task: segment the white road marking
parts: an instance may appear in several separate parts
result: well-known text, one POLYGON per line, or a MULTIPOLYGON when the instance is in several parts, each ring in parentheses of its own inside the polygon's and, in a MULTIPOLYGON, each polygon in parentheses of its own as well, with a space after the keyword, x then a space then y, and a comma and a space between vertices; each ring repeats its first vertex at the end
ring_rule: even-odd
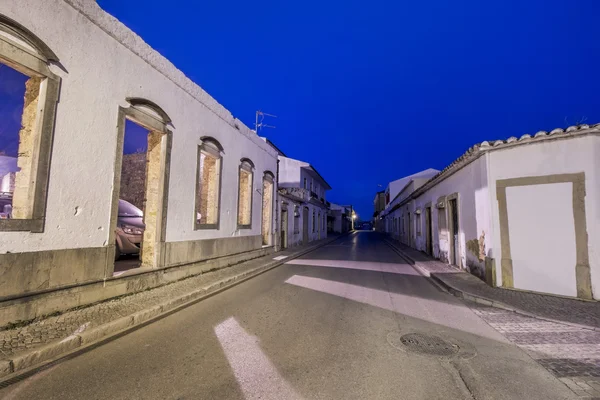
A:
MULTIPOLYGON (((458 301, 446 302, 407 294, 403 294, 356 285, 300 275, 295 275, 284 282, 289 284, 333 295, 377 307, 450 328, 506 343, 508 340, 478 317, 467 307, 458 301)), ((430 290, 435 290, 432 286, 430 290)))
POLYGON ((246 400, 264 399, 282 400, 280 399, 300 400, 301 398, 292 387, 279 373, 276 368, 260 348, 259 341, 256 337, 248 334, 232 316, 230 318, 213 328, 232 369, 235 377, 243 392, 246 400))
POLYGON ((277 257, 272 258, 275 260, 282 260, 286 258, 288 258, 288 256, 279 256, 277 257))

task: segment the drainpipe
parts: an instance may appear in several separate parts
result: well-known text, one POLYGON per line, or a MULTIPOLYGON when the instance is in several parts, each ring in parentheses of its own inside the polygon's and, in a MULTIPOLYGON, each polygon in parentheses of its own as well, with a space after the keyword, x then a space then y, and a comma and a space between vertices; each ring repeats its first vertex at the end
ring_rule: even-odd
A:
POLYGON ((278 228, 280 228, 278 224, 279 216, 279 208, 280 208, 278 191, 279 179, 279 165, 280 161, 277 156, 276 177, 276 186, 274 191, 275 203, 275 225, 274 232, 275 236, 274 240, 275 246, 275 251, 277 252, 281 250, 281 245, 279 242, 281 239, 281 235, 279 232, 278 228))

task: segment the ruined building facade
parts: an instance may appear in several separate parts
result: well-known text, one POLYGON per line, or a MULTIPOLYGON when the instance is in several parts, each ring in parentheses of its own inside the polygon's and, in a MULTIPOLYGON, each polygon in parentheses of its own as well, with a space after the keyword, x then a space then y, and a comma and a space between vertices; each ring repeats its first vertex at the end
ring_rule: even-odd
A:
POLYGON ((0 218, 0 326, 19 320, 23 320, 149 288, 206 271, 274 252, 277 152, 122 23, 103 11, 93 0, 26 0, 4 3, 0 9, 0 64, 24 76, 22 116, 17 143, 12 149, 17 164, 6 168, 6 181, 9 218, 0 218), (117 206, 123 195, 142 210, 145 228, 137 267, 115 274, 115 235, 121 224, 117 206), (147 131, 143 157, 123 153, 126 120, 135 122, 147 131), (123 168, 133 173, 122 174, 123 168))

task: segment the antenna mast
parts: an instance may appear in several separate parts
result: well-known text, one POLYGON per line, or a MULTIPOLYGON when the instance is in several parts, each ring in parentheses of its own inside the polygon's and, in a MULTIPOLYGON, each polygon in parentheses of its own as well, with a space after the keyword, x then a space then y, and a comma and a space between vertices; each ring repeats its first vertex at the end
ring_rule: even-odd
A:
POLYGON ((257 135, 261 129, 264 128, 276 128, 275 126, 269 125, 263 123, 263 122, 266 116, 267 117, 277 118, 277 116, 271 114, 265 113, 259 110, 257 112, 256 110, 255 128, 257 135))

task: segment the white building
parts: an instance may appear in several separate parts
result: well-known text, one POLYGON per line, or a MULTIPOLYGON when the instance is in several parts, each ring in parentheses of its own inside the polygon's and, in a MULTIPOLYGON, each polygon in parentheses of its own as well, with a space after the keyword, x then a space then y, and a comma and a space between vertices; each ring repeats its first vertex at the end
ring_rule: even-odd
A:
POLYGON ((354 213, 352 206, 340 205, 331 203, 329 207, 328 220, 328 230, 335 233, 344 233, 349 232, 352 228, 352 217, 354 213))
POLYGON ((385 190, 384 210, 379 213, 379 221, 384 221, 384 223, 378 226, 383 226, 385 230, 393 235, 397 232, 397 227, 393 218, 387 218, 387 215, 403 200, 415 190, 427 182, 427 181, 440 172, 439 170, 430 168, 411 175, 398 179, 389 183, 385 190))
POLYGON ((0 56, 5 68, 14 68, 28 78, 23 91, 27 99, 22 118, 23 128, 18 132, 19 154, 12 201, 12 219, 0 219, 0 326, 12 321, 23 320, 141 290, 216 268, 268 254, 274 250, 274 201, 276 190, 277 153, 214 99, 119 21, 106 13, 92 0, 22 0, 3 2, 0 18, 0 56), (139 228, 131 229, 121 225, 118 209, 126 119, 148 130, 143 218, 145 229, 141 242, 141 266, 132 270, 116 273, 115 260, 118 228, 139 235, 139 228))
POLYGON ((393 181, 388 184, 385 190, 385 208, 383 209, 388 209, 392 205, 391 203, 396 200, 401 191, 406 190, 406 185, 410 183, 411 181, 415 181, 417 186, 425 182, 440 171, 430 168, 411 175, 393 181))
POLYGON ((326 192, 332 188, 314 167, 309 163, 288 157, 269 140, 262 138, 278 152, 279 165, 278 170, 278 204, 280 212, 279 224, 280 248, 286 248, 304 244, 327 237, 327 208, 326 192))
POLYGON ((391 208, 386 216, 387 231, 404 243, 481 277, 490 284, 504 287, 588 299, 600 299, 600 169, 597 164, 600 157, 600 125, 581 125, 564 130, 556 129, 549 133, 543 131, 503 141, 484 142, 474 146, 453 163, 391 208))

